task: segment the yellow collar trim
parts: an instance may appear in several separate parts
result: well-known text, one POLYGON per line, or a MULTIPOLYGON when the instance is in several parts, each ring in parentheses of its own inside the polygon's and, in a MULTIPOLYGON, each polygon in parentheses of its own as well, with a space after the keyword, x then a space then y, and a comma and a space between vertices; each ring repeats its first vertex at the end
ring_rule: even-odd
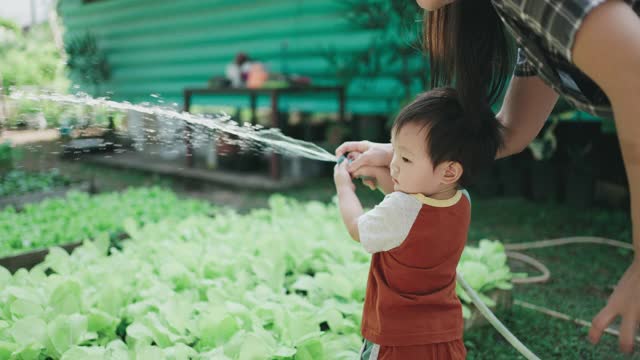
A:
POLYGON ((426 196, 422 194, 412 194, 417 200, 424 204, 429 205, 435 207, 448 207, 456 204, 461 198, 463 194, 461 190, 458 190, 455 195, 448 199, 443 200, 435 199, 426 196))

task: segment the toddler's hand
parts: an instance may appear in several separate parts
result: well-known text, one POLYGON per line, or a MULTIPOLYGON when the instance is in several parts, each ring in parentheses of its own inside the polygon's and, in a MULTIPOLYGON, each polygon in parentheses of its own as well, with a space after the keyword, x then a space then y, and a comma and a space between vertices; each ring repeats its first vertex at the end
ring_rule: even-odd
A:
MULTIPOLYGON (((361 180, 363 184, 371 190, 377 190, 377 180, 380 168, 383 168, 381 167, 363 166, 354 171, 350 171, 352 178, 356 178, 361 180)), ((347 154, 347 158, 349 159, 349 164, 350 164, 364 154, 357 151, 352 151, 347 154)), ((347 167, 348 171, 350 170, 348 165, 347 167)))
POLYGON ((348 161, 343 161, 340 163, 335 165, 334 170, 334 180, 337 191, 338 190, 343 187, 347 187, 351 189, 351 190, 355 190, 355 185, 354 185, 350 175, 346 168, 348 161))
POLYGON ((348 167, 349 171, 353 173, 363 166, 375 167, 378 166, 389 167, 391 161, 393 156, 393 149, 390 143, 374 143, 367 141, 358 141, 354 142, 345 142, 336 149, 336 156, 339 157, 345 154, 357 153, 357 154, 362 156, 357 156, 348 167))

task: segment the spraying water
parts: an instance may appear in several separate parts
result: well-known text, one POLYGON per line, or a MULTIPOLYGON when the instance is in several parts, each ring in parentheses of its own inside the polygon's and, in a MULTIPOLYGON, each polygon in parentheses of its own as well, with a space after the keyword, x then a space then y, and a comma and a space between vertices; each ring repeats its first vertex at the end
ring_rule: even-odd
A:
POLYGON ((202 126, 213 131, 227 133, 238 137, 238 142, 248 145, 258 144, 263 147, 260 151, 269 150, 284 155, 299 156, 315 160, 330 162, 334 162, 338 159, 326 150, 315 144, 285 136, 278 128, 266 129, 260 126, 241 126, 234 122, 229 115, 221 114, 214 116, 201 115, 184 112, 180 112, 170 108, 151 104, 137 105, 126 102, 118 102, 103 98, 93 98, 87 95, 42 94, 13 91, 9 97, 15 100, 50 101, 62 104, 97 106, 101 106, 112 110, 123 111, 134 111, 149 115, 182 121, 188 124, 202 126))

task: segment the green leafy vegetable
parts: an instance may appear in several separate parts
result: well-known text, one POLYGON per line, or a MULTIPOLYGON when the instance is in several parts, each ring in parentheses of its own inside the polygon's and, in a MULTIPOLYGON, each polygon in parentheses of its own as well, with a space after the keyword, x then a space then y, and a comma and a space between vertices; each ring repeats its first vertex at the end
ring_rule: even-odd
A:
POLYGON ((0 244, 0 258, 29 250, 69 243, 102 236, 106 233, 116 233, 124 231, 125 225, 134 228, 142 224, 153 223, 165 218, 181 218, 193 214, 211 214, 215 212, 214 207, 205 202, 193 200, 179 199, 173 192, 156 187, 148 188, 130 189, 121 193, 115 192, 93 196, 80 192, 70 192, 65 198, 49 199, 37 204, 27 204, 22 212, 17 212, 10 207, 0 211, 0 233, 2 237, 0 244))

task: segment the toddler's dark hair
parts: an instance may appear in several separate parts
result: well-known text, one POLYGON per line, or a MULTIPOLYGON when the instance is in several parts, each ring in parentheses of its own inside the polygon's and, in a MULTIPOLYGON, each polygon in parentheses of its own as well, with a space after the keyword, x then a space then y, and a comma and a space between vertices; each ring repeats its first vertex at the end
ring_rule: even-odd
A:
POLYGON ((468 186, 476 175, 490 167, 503 143, 502 136, 502 127, 489 105, 482 107, 473 114, 465 114, 455 90, 451 88, 436 88, 419 95, 415 100, 401 110, 396 118, 392 131, 396 134, 405 124, 414 123, 421 125, 428 130, 426 140, 428 154, 433 162, 434 167, 446 161, 457 161, 463 166, 463 174, 459 181, 459 185, 464 187, 468 186))

